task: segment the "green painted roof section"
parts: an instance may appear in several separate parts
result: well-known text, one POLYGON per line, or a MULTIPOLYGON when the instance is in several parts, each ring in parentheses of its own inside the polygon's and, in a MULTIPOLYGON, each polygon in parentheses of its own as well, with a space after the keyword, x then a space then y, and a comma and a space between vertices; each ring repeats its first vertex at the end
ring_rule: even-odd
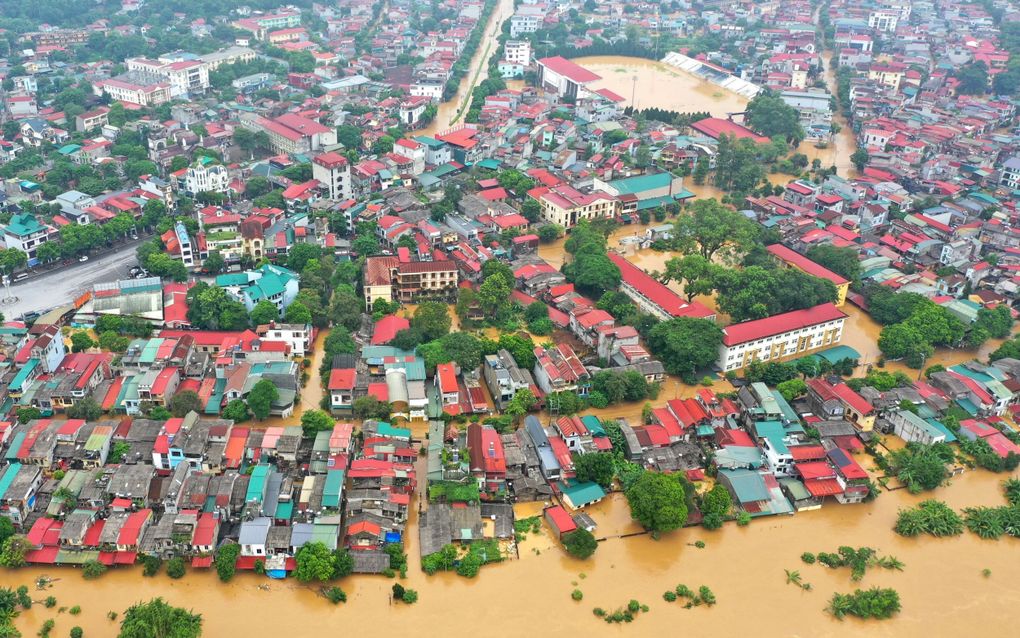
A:
POLYGON ((289 520, 292 518, 294 507, 294 501, 283 501, 278 503, 277 509, 273 516, 274 519, 285 520, 289 520))
POLYGON ((978 412, 978 408, 973 402, 966 398, 962 398, 956 400, 957 405, 965 411, 972 416, 977 416, 978 412))
POLYGON ((92 433, 87 440, 84 447, 85 450, 95 452, 101 450, 108 440, 110 440, 112 436, 112 430, 105 433, 92 433))
POLYGON ((222 274, 217 276, 215 281, 217 286, 223 287, 228 286, 243 286, 248 284, 249 280, 249 276, 245 273, 231 273, 227 274, 222 274))
POLYGON ((13 216, 5 228, 5 232, 19 236, 25 236, 44 231, 45 227, 39 222, 35 216, 29 213, 23 213, 13 216))
POLYGON ((605 493, 601 486, 593 482, 589 481, 587 482, 563 482, 561 490, 564 495, 568 497, 575 507, 582 507, 597 501, 605 497, 605 493))
POLYGON ((581 421, 593 436, 606 436, 607 434, 599 418, 594 415, 586 415, 581 417, 581 421))
POLYGON ((501 165, 499 161, 491 158, 486 158, 476 163, 476 165, 482 168, 493 170, 499 169, 501 165))
POLYGON ((261 502, 266 483, 270 470, 270 466, 266 464, 260 464, 255 466, 250 478, 245 500, 247 502, 256 501, 261 502))
POLYGON ((793 478, 784 478, 778 480, 779 484, 788 490, 795 500, 801 500, 811 498, 810 494, 802 482, 793 478))
POLYGON ((40 360, 36 358, 30 358, 16 375, 9 385, 9 390, 21 390, 23 386, 29 377, 40 364, 40 360))
POLYGON ((770 495, 760 474, 754 471, 745 469, 720 469, 719 474, 725 477, 729 482, 740 503, 744 503, 770 500, 770 495))
POLYGON ((607 184, 621 195, 636 194, 644 191, 668 187, 671 183, 674 177, 671 173, 662 172, 653 174, 641 175, 610 181, 607 184))
POLYGON ((754 423, 758 437, 768 440, 771 448, 778 454, 789 454, 789 450, 784 440, 783 441, 786 431, 782 423, 775 421, 763 421, 754 423))
POLYGON ((227 381, 226 378, 217 378, 212 391, 203 411, 207 414, 219 414, 222 404, 223 396, 227 381))
POLYGON ((339 508, 342 494, 344 478, 344 472, 341 470, 329 470, 326 475, 322 503, 323 507, 335 508, 339 508))
POLYGON ((384 437, 395 438, 410 439, 412 433, 410 429, 400 428, 395 427, 390 424, 385 422, 380 422, 377 429, 377 434, 384 437))
POLYGON ((938 431, 945 435, 945 442, 950 443, 958 441, 956 435, 946 426, 934 418, 929 418, 924 421, 938 431))
POLYGON ((331 550, 337 547, 338 526, 325 523, 313 523, 311 542, 320 542, 326 545, 331 550))
POLYGON ((68 155, 72 154, 76 152, 82 148, 79 144, 68 144, 58 149, 59 154, 68 155))
POLYGON ((27 432, 17 432, 11 440, 11 443, 5 454, 4 459, 8 461, 11 461, 17 458, 17 454, 27 435, 27 432))
POLYGON ((9 465, 5 473, 0 478, 0 499, 5 498, 7 491, 22 467, 21 463, 16 462, 9 465))
POLYGON ((429 136, 416 136, 412 139, 424 145, 434 148, 441 148, 446 143, 429 136))

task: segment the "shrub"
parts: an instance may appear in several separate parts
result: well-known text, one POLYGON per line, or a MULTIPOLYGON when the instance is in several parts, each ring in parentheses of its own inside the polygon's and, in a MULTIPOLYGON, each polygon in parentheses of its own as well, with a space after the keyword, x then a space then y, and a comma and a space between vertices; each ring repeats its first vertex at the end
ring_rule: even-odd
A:
POLYGON ((232 579, 235 573, 237 559, 240 553, 240 545, 236 543, 230 543, 222 546, 216 554, 214 561, 218 576, 221 582, 227 582, 232 579))
POLYGON ((81 612, 81 607, 77 605, 74 605, 76 606, 72 606, 69 610, 70 615, 79 615, 81 612))
POLYGON ((663 598, 668 602, 673 602, 677 600, 677 595, 673 590, 669 590, 663 593, 663 598))
POLYGON ((143 571, 143 576, 148 577, 152 577, 159 573, 162 566, 162 560, 155 556, 146 555, 142 557, 143 571))
POLYGON ((927 500, 920 503, 917 507, 900 511, 894 528, 895 532, 903 536, 913 537, 926 533, 937 537, 954 536, 962 533, 964 526, 963 520, 954 510, 944 503, 936 500, 927 500))
POLYGON ((323 593, 328 600, 334 604, 338 604, 347 600, 346 594, 340 587, 334 586, 324 590, 323 593))
POLYGON ((810 552, 804 552, 801 556, 802 561, 807 564, 815 564, 816 558, 814 554, 810 552))
POLYGON ((418 594, 416 590, 412 589, 406 589, 402 597, 402 601, 407 604, 413 604, 417 602, 418 598, 418 594))
POLYGON ((738 526, 745 526, 749 525, 752 519, 750 514, 742 511, 738 515, 736 520, 738 526))
POLYGON ((57 599, 53 596, 48 596, 43 603, 46 608, 54 608, 57 604, 57 599))
POLYGON ((81 627, 75 626, 70 631, 70 638, 83 638, 84 633, 81 627))
POLYGON ((889 588, 879 588, 875 587, 868 590, 856 590, 851 594, 834 594, 827 609, 838 619, 843 619, 847 614, 863 618, 887 619, 900 610, 901 606, 898 592, 889 588))
POLYGON ((392 595, 395 600, 401 600, 405 592, 405 588, 399 583, 395 583, 392 587, 392 595))
POLYGON ((585 559, 591 556, 597 548, 598 544, 592 533, 585 529, 581 528, 563 535, 563 543, 567 552, 573 556, 578 558, 585 559))
POLYGON ((96 560, 88 560, 83 563, 82 568, 82 572, 85 579, 96 579, 102 576, 107 571, 107 567, 98 561, 96 560))
POLYGON ((186 574, 186 565, 184 559, 180 557, 174 557, 167 562, 167 575, 174 579, 180 579, 186 574))
POLYGON ((583 598, 583 593, 582 591, 578 589, 574 589, 571 594, 571 598, 575 601, 581 601, 583 598))

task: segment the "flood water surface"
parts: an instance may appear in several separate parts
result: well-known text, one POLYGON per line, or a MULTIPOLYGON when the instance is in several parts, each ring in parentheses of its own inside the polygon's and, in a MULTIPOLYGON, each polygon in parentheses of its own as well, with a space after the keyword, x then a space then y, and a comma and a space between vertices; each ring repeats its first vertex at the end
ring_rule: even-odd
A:
MULTIPOLYGON (((681 628, 690 635, 858 636, 862 630, 876 636, 944 636, 971 633, 976 621, 992 635, 1003 635, 1015 620, 1013 609, 1020 601, 1020 546, 1016 540, 982 541, 970 533, 951 539, 904 539, 891 532, 898 509, 920 500, 902 491, 883 493, 876 502, 854 506, 826 505, 823 509, 794 516, 757 519, 744 529, 731 523, 712 533, 696 527, 665 535, 659 542, 647 536, 615 537, 637 531, 622 496, 613 496, 589 510, 599 525, 595 536, 606 537, 591 560, 581 561, 566 556, 546 530, 521 542, 520 558, 485 567, 471 582, 453 574, 423 575, 412 543, 411 568, 403 586, 417 589, 421 598, 415 606, 391 605, 388 594, 393 581, 382 577, 350 577, 341 582, 349 601, 334 608, 312 588, 292 580, 272 581, 246 573, 223 585, 212 571, 190 572, 182 579, 143 578, 139 569, 115 569, 96 581, 85 582, 75 569, 28 569, 3 573, 5 586, 28 585, 37 601, 55 595, 59 606, 82 606, 78 618, 36 605, 18 620, 18 626, 29 636, 48 618, 57 618, 56 635, 65 635, 72 625, 80 625, 88 636, 115 636, 115 625, 106 618, 107 611, 121 612, 133 602, 159 596, 203 615, 205 636, 308 636, 351 623, 366 636, 387 636, 429 628, 429 634, 468 635, 483 627, 489 636, 547 635, 582 632, 596 636, 663 635, 681 628), (823 611, 832 593, 872 586, 893 587, 901 594, 903 612, 889 621, 837 621, 823 611), (839 545, 870 546, 907 564, 903 572, 871 569, 860 583, 851 582, 848 571, 801 563, 802 552, 835 551, 839 545), (716 607, 688 609, 662 600, 662 592, 682 583, 693 588, 707 584, 719 599, 716 607), (632 598, 651 606, 626 628, 608 625, 591 615, 596 605, 612 611, 632 598), (814 591, 806 592, 785 583, 784 569, 798 570, 814 591), (34 580, 43 573, 59 579, 47 592, 35 592, 34 580), (585 594, 582 602, 574 602, 569 596, 575 587, 585 594), (707 543, 703 550, 693 546, 698 539, 707 543)), ((981 471, 967 473, 935 494, 954 507, 1001 504, 1000 477, 981 471)), ((521 516, 538 512, 537 505, 520 505, 521 516)))

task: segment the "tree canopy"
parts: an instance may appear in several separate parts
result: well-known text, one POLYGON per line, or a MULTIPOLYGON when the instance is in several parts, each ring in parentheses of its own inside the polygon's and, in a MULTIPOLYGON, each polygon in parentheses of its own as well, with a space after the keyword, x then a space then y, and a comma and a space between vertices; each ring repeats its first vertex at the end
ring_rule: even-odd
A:
POLYGON ((722 257, 732 257, 747 250, 758 236, 757 228, 752 222, 736 211, 719 202, 713 198, 696 200, 689 208, 688 214, 681 215, 674 225, 674 242, 676 249, 685 254, 697 253, 710 262, 718 253, 722 257))
POLYGON ((783 136, 791 142, 798 143, 805 138, 805 132, 800 123, 799 114, 795 109, 784 102, 782 98, 767 91, 763 91, 754 97, 748 104, 746 108, 745 120, 751 129, 767 137, 783 136))
POLYGON ((657 533, 678 529, 686 523, 687 517, 686 496, 678 475, 669 475, 645 470, 640 476, 625 492, 631 511, 632 517, 647 529, 657 533))
POLYGON ((171 606, 160 597, 144 603, 138 603, 130 607, 124 614, 118 638, 196 638, 201 635, 202 616, 181 608, 171 606))

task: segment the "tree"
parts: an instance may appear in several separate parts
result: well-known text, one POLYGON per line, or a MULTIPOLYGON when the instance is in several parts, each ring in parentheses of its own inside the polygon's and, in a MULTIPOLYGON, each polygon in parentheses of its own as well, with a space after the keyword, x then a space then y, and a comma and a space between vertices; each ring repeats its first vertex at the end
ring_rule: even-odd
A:
POLYGON ((188 307, 187 318, 194 327, 209 330, 226 330, 231 331, 242 330, 248 327, 249 323, 248 313, 244 305, 230 297, 224 289, 217 286, 211 286, 204 282, 198 282, 188 290, 186 297, 188 307))
POLYGON ((303 271, 308 262, 313 259, 319 259, 322 255, 322 249, 316 244, 302 242, 296 244, 289 249, 287 257, 287 267, 291 270, 298 272, 303 271))
POLYGON ((234 543, 229 543, 220 547, 216 554, 214 561, 219 579, 223 582, 227 582, 231 580, 234 575, 236 568, 236 562, 241 550, 240 544, 234 543))
POLYGON ((42 417, 41 411, 37 408, 29 406, 17 408, 16 413, 19 424, 25 424, 42 417))
POLYGON ((732 505, 732 498, 728 489, 718 483, 710 491, 706 493, 702 499, 701 510, 704 516, 715 515, 721 519, 729 515, 732 505))
POLYGON ((7 540, 15 535, 16 530, 13 523, 10 518, 4 517, 0 517, 0 547, 2 549, 7 540))
POLYGON ((989 78, 987 65, 982 61, 976 61, 965 64, 956 71, 955 76, 958 81, 957 90, 957 95, 982 95, 987 91, 989 78))
POLYGON ((582 482, 589 481, 595 482, 604 488, 610 487, 615 473, 614 457, 611 453, 601 452, 575 455, 573 459, 574 467, 577 480, 582 482))
POLYGON ((746 250, 756 238, 757 232, 755 225, 741 214, 711 198, 695 201, 690 207, 690 214, 681 215, 674 226, 674 242, 678 250, 686 254, 696 252, 710 262, 717 253, 723 256, 729 256, 746 250))
POLYGON ((121 353, 125 351, 130 343, 130 340, 126 337, 121 336, 115 332, 110 331, 100 333, 98 343, 99 347, 103 350, 117 353, 121 353))
POLYGON ((252 413, 257 420, 262 420, 268 417, 273 403, 277 401, 279 397, 279 392, 274 383, 267 379, 261 379, 252 388, 247 397, 247 404, 252 413))
POLYGON ((806 255, 809 259, 840 275, 849 281, 854 282, 860 279, 860 264, 857 250, 850 247, 840 247, 829 244, 819 244, 809 249, 806 255))
POLYGON ((767 137, 781 136, 797 144, 804 139, 805 133, 800 123, 798 111, 785 103, 782 98, 768 91, 763 91, 754 97, 746 106, 745 120, 750 128, 767 137))
POLYGON ((921 306, 927 305, 932 303, 929 299, 917 293, 896 293, 885 286, 872 286, 863 291, 868 303, 868 312, 875 321, 883 325, 888 325, 903 322, 913 314, 921 306))
POLYGON ((531 390, 527 388, 522 388, 517 390, 506 406, 504 412, 516 421, 519 417, 523 416, 537 403, 537 399, 531 390))
POLYGON ((176 393, 171 399, 170 408, 171 413, 176 417, 181 418, 192 412, 201 413, 204 408, 204 404, 198 394, 191 390, 185 390, 176 393))
POLYGON ((510 311, 511 305, 512 280, 508 280, 503 273, 497 273, 487 277, 479 287, 477 294, 477 301, 483 313, 499 324, 507 319, 510 311))
POLYGON ((303 413, 301 417, 301 423, 304 436, 309 438, 314 437, 317 432, 333 430, 334 421, 325 411, 317 410, 309 410, 303 413))
POLYGON ((87 332, 81 331, 71 333, 72 351, 76 353, 84 352, 96 346, 96 342, 91 338, 87 332))
POLYGON ((648 334, 648 342, 650 349, 658 354, 670 374, 692 376, 696 370, 708 367, 716 361, 722 340, 722 330, 713 321, 695 318, 679 317, 655 325, 648 334))
POLYGON ((286 323, 293 324, 299 324, 303 325, 312 323, 312 315, 308 307, 299 301, 295 300, 286 308, 284 319, 286 323))
POLYGON ((206 272, 212 274, 220 274, 226 267, 226 263, 220 252, 215 250, 210 252, 203 264, 203 267, 206 272))
POLYGON ((609 290, 614 290, 619 286, 621 279, 621 270, 604 252, 600 253, 584 251, 575 255, 573 261, 566 265, 563 270, 565 275, 583 290, 598 296, 609 290))
POLYGON ((593 555, 597 548, 598 544, 593 534, 586 529, 579 528, 574 531, 566 534, 562 537, 563 546, 569 554, 580 559, 586 559, 593 555))
POLYGON ((201 634, 202 617, 187 610, 169 605, 162 598, 158 597, 146 603, 138 603, 130 607, 124 614, 118 638, 198 638, 201 634))
POLYGON ((233 421, 239 423, 246 421, 252 416, 246 403, 240 399, 234 399, 228 403, 222 412, 222 417, 233 421))
MULTIPOLYGON (((334 566, 332 578, 337 579, 342 578, 352 574, 354 567, 354 561, 349 551, 342 546, 333 551, 334 566)), ((393 546, 393 544, 385 546, 388 548, 393 546)))
POLYGON ((909 443, 905 448, 893 451, 889 456, 889 472, 905 484, 911 493, 916 494, 922 491, 935 489, 943 484, 950 476, 946 465, 955 458, 955 451, 945 443, 938 443, 931 445, 924 445, 917 443, 909 443))
POLYGON ((12 535, 7 538, 0 549, 0 566, 10 568, 18 568, 26 565, 26 557, 28 553, 33 547, 26 537, 19 535, 12 535))
POLYGON ((346 148, 351 149, 358 149, 362 144, 362 133, 359 127, 351 125, 343 125, 337 128, 337 141, 346 148))
POLYGON ((781 395, 789 402, 796 398, 804 395, 807 391, 807 384, 801 379, 797 378, 788 380, 780 383, 776 386, 781 395))
POLYGON ((540 242, 545 243, 550 243, 554 242, 563 236, 564 232, 563 227, 556 224, 547 224, 540 227, 537 232, 540 242))
POLYGON ((866 149, 862 148, 859 148, 850 155, 850 160, 858 172, 862 172, 869 162, 870 160, 870 155, 866 149))
POLYGON ((662 532, 677 529, 684 525, 687 519, 687 510, 684 489, 678 476, 659 473, 645 470, 640 476, 625 492, 631 511, 632 517, 644 527, 653 532, 662 532))
POLYGON ((431 341, 442 337, 449 333, 452 323, 447 304, 433 301, 423 301, 416 309, 410 323, 412 328, 420 331, 424 340, 431 341))
POLYGON ((258 302, 253 308, 250 314, 251 318, 251 323, 256 326, 268 324, 279 320, 279 312, 278 308, 273 302, 263 299, 258 302))
POLYGON ((990 337, 999 339, 1008 337, 1011 333, 1014 321, 1009 306, 1005 304, 1001 304, 993 309, 982 308, 978 310, 977 317, 974 327, 985 329, 990 337))
POLYGON ((391 412, 389 403, 381 401, 373 396, 363 396, 355 399, 352 405, 353 414, 355 418, 360 420, 373 419, 385 420, 389 418, 391 412))
POLYGON ((335 557, 322 542, 307 542, 296 552, 296 568, 293 575, 300 581, 305 582, 317 581, 325 582, 333 578, 335 566, 335 557))
POLYGON ((692 301, 697 295, 707 295, 712 293, 714 289, 714 276, 717 268, 706 258, 698 254, 693 254, 680 257, 675 257, 668 260, 665 265, 665 271, 662 277, 663 284, 675 280, 681 283, 688 302, 692 301))
POLYGON ((918 367, 923 364, 923 360, 931 356, 935 352, 923 333, 905 323, 900 323, 883 328, 879 336, 878 345, 884 356, 891 359, 900 359, 909 358, 921 362, 918 367))
POLYGON ((85 397, 75 403, 67 409, 67 417, 75 419, 83 419, 89 421, 96 421, 102 416, 103 410, 100 404, 90 397, 85 397))

